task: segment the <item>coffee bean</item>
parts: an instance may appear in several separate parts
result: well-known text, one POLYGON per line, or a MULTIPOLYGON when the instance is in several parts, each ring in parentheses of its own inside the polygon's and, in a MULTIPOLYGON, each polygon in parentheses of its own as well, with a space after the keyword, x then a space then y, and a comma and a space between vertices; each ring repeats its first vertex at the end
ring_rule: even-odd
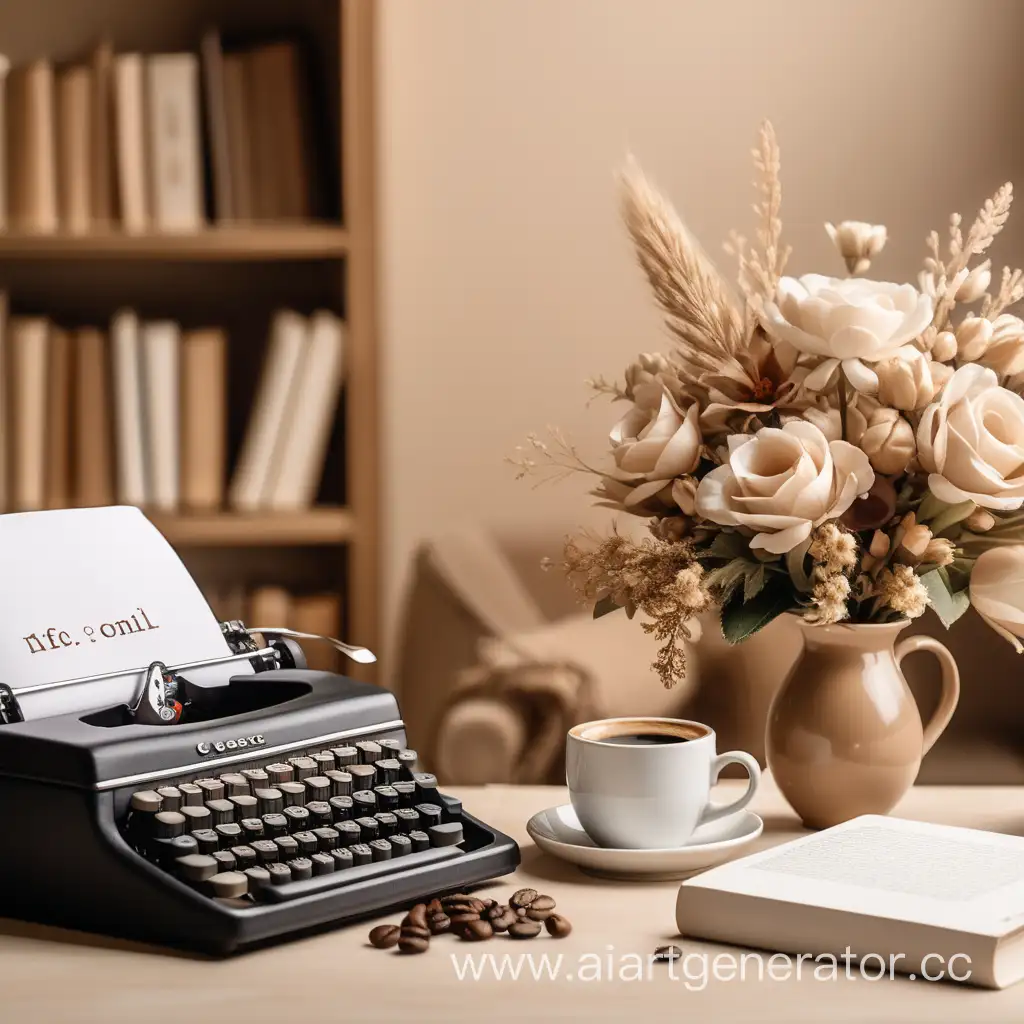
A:
POLYGON ((418 903, 409 911, 402 923, 403 927, 407 923, 412 924, 420 928, 426 928, 427 924, 427 914, 426 905, 422 903, 418 903))
POLYGON ((471 922, 480 920, 480 915, 474 912, 467 912, 463 913, 450 915, 450 920, 452 928, 457 929, 471 922))
POLYGON ((480 914, 486 909, 487 905, 484 901, 474 898, 469 901, 468 902, 473 911, 480 914))
POLYGON ((658 947, 654 953, 654 960, 664 962, 670 962, 681 958, 683 954, 681 949, 674 945, 658 947))
POLYGON ((551 897, 547 895, 539 895, 529 904, 529 909, 534 911, 543 910, 553 910, 556 905, 555 900, 551 897))
POLYGON ((525 918, 532 920, 542 922, 549 918, 555 911, 549 910, 537 910, 532 907, 526 909, 525 918))
POLYGON ((488 910, 493 908, 499 906, 496 900, 487 898, 480 901, 484 904, 484 908, 488 910))
POLYGON ((413 954, 426 952, 430 944, 430 938, 410 935, 403 935, 399 938, 398 945, 399 952, 405 954, 413 954))
POLYGON ((521 919, 526 917, 527 911, 526 907, 519 907, 517 908, 512 908, 517 917, 521 919))
POLYGON ((563 938, 567 936, 571 933, 572 929, 571 923, 563 916, 559 914, 553 913, 545 920, 545 927, 551 937, 556 938, 563 938))
POLYGON ((514 893, 509 902, 511 906, 517 909, 529 907, 539 895, 536 890, 529 888, 523 888, 514 893))
POLYGON ((483 941, 492 938, 494 932, 490 923, 483 919, 477 918, 476 920, 468 922, 462 926, 459 932, 461 939, 468 941, 483 941))
POLYGON ((444 912, 450 916, 469 913, 476 914, 480 913, 475 904, 467 901, 463 902, 447 904, 444 908, 444 912))
POLYGON ((496 903, 494 903, 486 908, 481 916, 488 920, 492 920, 503 915, 508 908, 496 903))
POLYGON ((443 907, 446 907, 452 904, 465 903, 472 899, 470 895, 462 893, 457 893, 441 897, 440 901, 443 907))
POLYGON ((527 939, 535 937, 540 933, 541 927, 540 922, 527 919, 520 919, 509 926, 507 930, 510 937, 516 939, 527 939))
POLYGON ((429 916, 443 911, 441 900, 433 897, 427 905, 427 912, 429 916))
POLYGON ((415 938, 429 939, 430 935, 429 929, 425 926, 422 927, 417 925, 404 923, 400 928, 400 938, 408 937, 415 938))
POLYGON ((399 940, 400 931, 399 927, 394 925, 383 924, 375 927, 369 932, 369 941, 375 948, 382 949, 387 949, 396 945, 399 940))
POLYGON ((451 926, 451 921, 449 917, 441 911, 431 915, 428 919, 428 927, 432 935, 443 934, 449 930, 451 926))
POLYGON ((494 932, 504 932, 508 930, 510 926, 516 923, 519 919, 514 911, 507 907, 503 907, 500 915, 490 919, 490 923, 494 932))

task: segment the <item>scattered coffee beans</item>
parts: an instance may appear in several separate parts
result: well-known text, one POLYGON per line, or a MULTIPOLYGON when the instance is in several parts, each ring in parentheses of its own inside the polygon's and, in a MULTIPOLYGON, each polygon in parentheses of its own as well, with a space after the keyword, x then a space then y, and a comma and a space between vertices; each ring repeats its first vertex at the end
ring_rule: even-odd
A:
MULTIPOLYGON (((507 905, 490 898, 480 899, 464 893, 456 893, 413 905, 399 925, 378 925, 371 930, 369 940, 376 948, 387 949, 397 946, 401 954, 425 953, 430 946, 430 937, 450 932, 465 941, 476 942, 485 941, 500 933, 507 933, 509 937, 519 940, 534 938, 545 928, 552 938, 565 938, 573 929, 567 918, 555 912, 556 900, 529 887, 514 892, 507 905)), ((662 959, 670 958, 660 956, 660 949, 655 958, 662 959)))
POLYGON ((681 949, 673 944, 656 948, 654 955, 655 961, 669 962, 674 961, 682 957, 683 954, 681 949))
POLYGON ((381 949, 388 949, 398 944, 400 929, 397 925, 389 925, 383 924, 375 927, 369 932, 369 941, 375 947, 381 949))

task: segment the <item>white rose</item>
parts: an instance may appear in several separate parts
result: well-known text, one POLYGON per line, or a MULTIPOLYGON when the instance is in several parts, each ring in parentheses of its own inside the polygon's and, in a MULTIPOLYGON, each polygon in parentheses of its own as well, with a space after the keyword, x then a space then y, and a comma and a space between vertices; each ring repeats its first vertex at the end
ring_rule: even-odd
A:
POLYGON ((667 486, 675 478, 694 471, 699 461, 702 439, 698 421, 699 410, 695 402, 683 414, 665 388, 657 383, 645 383, 635 389, 633 406, 609 433, 614 460, 621 473, 620 479, 630 490, 623 502, 627 507, 641 503, 667 486))
POLYGON ((1018 317, 1011 314, 1001 314, 992 322, 992 334, 987 346, 979 361, 992 369, 1001 376, 1013 376, 1024 371, 1024 322, 1018 317))
POLYGON ((878 379, 878 400, 881 405, 907 411, 920 408, 932 401, 939 388, 933 376, 932 366, 943 369, 942 364, 934 363, 916 349, 908 349, 903 355, 891 358, 875 366, 878 379))
POLYGON ((955 504, 970 500, 983 507, 999 510, 1019 509, 1024 502, 1024 398, 1000 386, 994 370, 971 363, 960 367, 953 375, 936 401, 924 410, 917 432, 919 462, 929 474, 929 489, 942 501, 955 504))
POLYGON ((971 573, 969 591, 971 604, 993 629, 1013 644, 1019 654, 1024 650, 1019 638, 1024 636, 1024 546, 1013 545, 992 548, 983 552, 976 560, 971 573))
POLYGON ((774 336, 788 342, 801 352, 822 357, 824 361, 808 375, 804 384, 813 390, 823 388, 840 362, 846 376, 857 390, 873 394, 878 388, 878 377, 867 364, 893 358, 929 325, 933 311, 933 300, 910 285, 900 285, 857 278, 839 279, 809 273, 798 279, 784 277, 780 280, 776 301, 764 303, 764 328, 774 336))
POLYGON ((820 429, 806 421, 792 421, 779 428, 763 428, 754 435, 730 435, 728 462, 707 474, 698 485, 696 501, 697 513, 718 524, 745 527, 754 532, 750 547, 776 554, 786 553, 809 536, 813 527, 846 511, 858 496, 870 488, 875 478, 867 457, 858 447, 842 440, 829 442, 820 429))

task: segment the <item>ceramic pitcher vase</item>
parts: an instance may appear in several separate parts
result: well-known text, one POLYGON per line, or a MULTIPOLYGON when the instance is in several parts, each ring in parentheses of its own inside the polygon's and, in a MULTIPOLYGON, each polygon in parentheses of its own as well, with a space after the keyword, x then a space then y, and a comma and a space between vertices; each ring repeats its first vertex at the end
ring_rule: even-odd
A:
POLYGON ((891 810, 916 779, 922 758, 948 724, 959 698, 959 674, 954 658, 940 642, 928 636, 911 636, 897 642, 898 634, 910 623, 906 620, 888 624, 809 625, 800 620, 804 649, 770 706, 766 735, 766 761, 781 792, 808 828, 825 828, 866 813, 884 814, 891 810), (933 653, 940 662, 942 677, 940 703, 925 726, 900 667, 904 657, 919 650, 933 653))

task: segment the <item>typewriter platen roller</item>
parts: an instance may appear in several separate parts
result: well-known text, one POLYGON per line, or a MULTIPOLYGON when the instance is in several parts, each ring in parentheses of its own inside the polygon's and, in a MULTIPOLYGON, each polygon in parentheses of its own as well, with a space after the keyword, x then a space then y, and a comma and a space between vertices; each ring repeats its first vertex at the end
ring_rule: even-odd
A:
POLYGON ((0 848, 0 870, 6 879, 5 915, 215 953, 226 953, 410 902, 425 894, 458 889, 512 871, 520 859, 515 842, 467 813, 458 801, 439 792, 433 776, 417 772, 395 696, 386 690, 332 673, 305 670, 301 646, 281 639, 274 656, 256 655, 259 671, 204 690, 175 726, 141 724, 122 706, 0 725, 0 818, 13 824, 0 848))

